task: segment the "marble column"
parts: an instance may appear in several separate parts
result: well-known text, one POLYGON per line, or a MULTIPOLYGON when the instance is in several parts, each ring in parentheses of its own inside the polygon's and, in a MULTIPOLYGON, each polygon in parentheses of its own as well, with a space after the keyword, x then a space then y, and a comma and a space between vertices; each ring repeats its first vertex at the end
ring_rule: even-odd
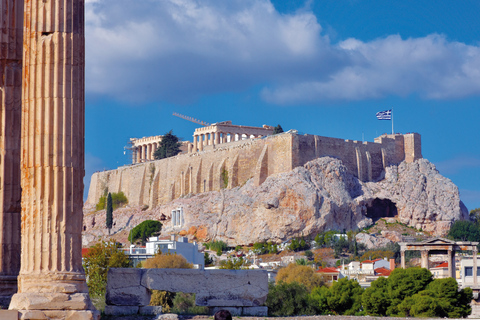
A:
POLYGON ((21 139, 21 184, 22 188, 21 233, 21 267, 18 279, 18 292, 13 297, 9 308, 19 310, 22 319, 98 319, 100 315, 94 308, 90 300, 82 263, 81 246, 84 163, 84 129, 85 125, 84 78, 85 59, 84 40, 84 0, 25 0, 22 114, 21 139))
POLYGON ((425 249, 422 249, 421 252, 421 267, 424 268, 429 269, 428 262, 429 251, 425 249))
POLYGON ((142 145, 142 162, 146 162, 148 156, 147 155, 147 145, 142 145))
POLYGON ((0 0, 0 307, 8 308, 12 295, 17 292, 17 278, 20 268, 20 236, 21 214, 20 157, 21 116, 22 76, 23 30, 23 0, 0 0))
POLYGON ((197 137, 195 134, 193 137, 193 152, 197 152, 197 137))
POLYGON ((198 147, 199 151, 203 151, 203 135, 201 134, 199 135, 198 136, 199 140, 198 147))
POLYGON ((142 147, 139 146, 135 147, 136 155, 136 163, 140 163, 141 161, 141 148, 142 147))
POLYGON ((220 141, 219 137, 220 133, 218 132, 214 132, 214 144, 217 145, 221 142, 220 141))
POLYGON ((406 267, 405 254, 405 250, 401 250, 401 268, 405 269, 406 267))

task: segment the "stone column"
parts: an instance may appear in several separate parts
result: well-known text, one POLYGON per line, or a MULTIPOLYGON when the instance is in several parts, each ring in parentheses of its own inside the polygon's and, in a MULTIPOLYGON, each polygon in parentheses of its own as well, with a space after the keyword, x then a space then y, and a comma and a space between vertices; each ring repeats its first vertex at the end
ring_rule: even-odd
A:
POLYGON ((135 147, 136 153, 136 163, 140 163, 141 161, 141 148, 142 147, 139 146, 135 147))
POLYGON ((421 267, 424 268, 428 269, 428 257, 429 251, 425 249, 422 249, 421 252, 421 267))
POLYGON ((401 268, 405 269, 406 267, 405 254, 405 250, 401 250, 401 268))
POLYGON ((147 155, 147 145, 145 144, 146 145, 142 145, 142 162, 146 162, 148 156, 147 155))
POLYGON ((193 137, 193 152, 197 152, 197 137, 195 134, 193 137))
POLYGON ((199 151, 203 151, 203 134, 199 134, 201 135, 198 135, 199 140, 198 147, 199 151))
POLYGON ((84 163, 84 129, 85 125, 84 78, 85 57, 84 42, 84 0, 59 1, 49 0, 25 0, 22 113, 21 140, 21 184, 22 188, 21 235, 21 267, 18 279, 18 293, 14 295, 9 308, 19 310, 22 319, 98 319, 100 314, 94 308, 89 297, 82 264, 81 247, 84 163))
POLYGON ((217 145, 221 142, 220 141, 219 137, 220 133, 218 132, 214 132, 214 144, 217 145))
POLYGON ((473 252, 472 250, 473 258, 473 276, 474 286, 477 286, 478 282, 477 277, 477 256, 478 252, 477 246, 473 246, 473 252))
POLYGON ((451 258, 454 258, 454 253, 450 248, 448 251, 448 273, 449 277, 451 277, 455 278, 454 271, 453 264, 454 260, 451 258))
POLYGON ((20 158, 21 114, 22 80, 23 27, 23 0, 0 0, 0 306, 7 309, 12 295, 17 292, 17 278, 20 268, 20 235, 21 215, 20 158))

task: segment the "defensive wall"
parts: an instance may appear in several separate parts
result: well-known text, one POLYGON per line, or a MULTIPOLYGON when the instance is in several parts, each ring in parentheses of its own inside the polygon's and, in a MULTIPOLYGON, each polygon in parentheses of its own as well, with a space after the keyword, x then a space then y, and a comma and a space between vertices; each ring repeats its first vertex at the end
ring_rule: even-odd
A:
POLYGON ((236 187, 253 178, 256 185, 260 185, 270 175, 287 172, 316 158, 330 156, 340 159, 351 173, 363 181, 375 181, 381 179, 386 166, 398 164, 403 161, 411 162, 422 157, 421 152, 421 137, 417 133, 385 135, 376 138, 374 142, 365 142, 310 135, 300 135, 292 131, 285 133, 259 138, 210 145, 202 151, 180 154, 174 157, 125 166, 112 170, 94 173, 92 176, 86 204, 96 204, 101 196, 106 192, 124 192, 128 199, 130 205, 155 207, 185 195, 236 187))

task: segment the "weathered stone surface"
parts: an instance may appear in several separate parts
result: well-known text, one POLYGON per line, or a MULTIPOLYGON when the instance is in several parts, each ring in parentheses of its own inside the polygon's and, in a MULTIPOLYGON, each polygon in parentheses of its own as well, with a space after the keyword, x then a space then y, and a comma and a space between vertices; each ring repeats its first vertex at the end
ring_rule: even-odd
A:
POLYGON ((242 316, 248 316, 267 317, 268 315, 268 307, 244 307, 242 311, 242 316))
POLYGON ((157 315, 162 314, 162 307, 160 306, 141 306, 139 309, 139 313, 143 315, 157 315))
POLYGON ((23 310, 85 310, 92 306, 88 294, 84 293, 69 294, 61 293, 51 293, 39 293, 35 294, 31 293, 18 293, 13 297, 12 302, 15 306, 16 309, 23 310))
POLYGON ((104 311, 106 315, 118 316, 123 315, 131 315, 138 314, 139 310, 139 306, 118 306, 108 305, 105 307, 105 311, 104 311))
POLYGON ((381 231, 381 235, 385 238, 393 242, 401 242, 402 240, 402 236, 399 232, 395 231, 389 231, 383 230, 385 231, 381 231))
MULTIPOLYGON (((367 208, 373 204, 375 199, 388 199, 395 203, 398 213, 395 219, 410 226, 432 232, 436 235, 444 234, 454 221, 468 218, 468 212, 460 199, 458 189, 450 180, 443 177, 437 172, 433 164, 424 159, 419 159, 412 163, 403 162, 398 166, 387 167, 385 178, 377 182, 362 182, 350 173, 340 160, 324 157, 310 162, 289 172, 270 176, 257 188, 250 179, 241 187, 210 192, 176 200, 148 211, 142 211, 138 208, 116 210, 116 232, 122 228, 129 229, 147 219, 159 219, 163 216, 169 217, 172 211, 182 206, 185 218, 185 224, 181 229, 186 231, 193 227, 197 228, 196 237, 202 241, 207 241, 213 239, 227 241, 230 245, 245 244, 270 240, 280 242, 296 236, 314 234, 327 229, 343 230, 363 228, 371 224, 373 219, 367 217, 367 208)), ((105 216, 104 211, 90 215, 85 224, 91 226, 91 219, 95 216, 96 227, 91 228, 84 237, 85 243, 106 234, 104 226, 105 216)), ((180 231, 167 220, 163 228, 166 233, 180 231)))
POLYGON ((136 286, 119 288, 115 289, 107 289, 106 300, 107 304, 112 305, 123 306, 145 306, 149 304, 151 297, 151 293, 148 289, 143 286, 138 285, 136 286))
POLYGON ((377 237, 373 235, 365 233, 360 233, 356 235, 356 239, 357 243, 364 244, 368 249, 372 249, 384 247, 388 244, 393 243, 390 240, 382 237, 377 237))
POLYGON ((0 319, 5 320, 17 320, 19 319, 19 315, 18 311, 14 310, 0 310, 0 319))
POLYGON ((155 317, 155 320, 178 320, 179 318, 177 314, 160 314, 162 315, 157 315, 157 317, 155 317))
POLYGON ((109 268, 108 275, 107 290, 138 286, 141 284, 142 276, 144 270, 139 268, 109 268), (115 273, 114 277, 109 275, 115 273))

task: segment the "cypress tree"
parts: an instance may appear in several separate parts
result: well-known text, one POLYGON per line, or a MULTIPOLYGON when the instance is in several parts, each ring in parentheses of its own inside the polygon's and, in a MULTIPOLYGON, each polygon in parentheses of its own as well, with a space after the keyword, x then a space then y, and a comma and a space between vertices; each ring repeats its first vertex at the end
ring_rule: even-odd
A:
POLYGON ((106 216, 106 226, 108 229, 110 235, 110 229, 112 228, 113 222, 113 206, 111 193, 108 193, 107 199, 106 216))

